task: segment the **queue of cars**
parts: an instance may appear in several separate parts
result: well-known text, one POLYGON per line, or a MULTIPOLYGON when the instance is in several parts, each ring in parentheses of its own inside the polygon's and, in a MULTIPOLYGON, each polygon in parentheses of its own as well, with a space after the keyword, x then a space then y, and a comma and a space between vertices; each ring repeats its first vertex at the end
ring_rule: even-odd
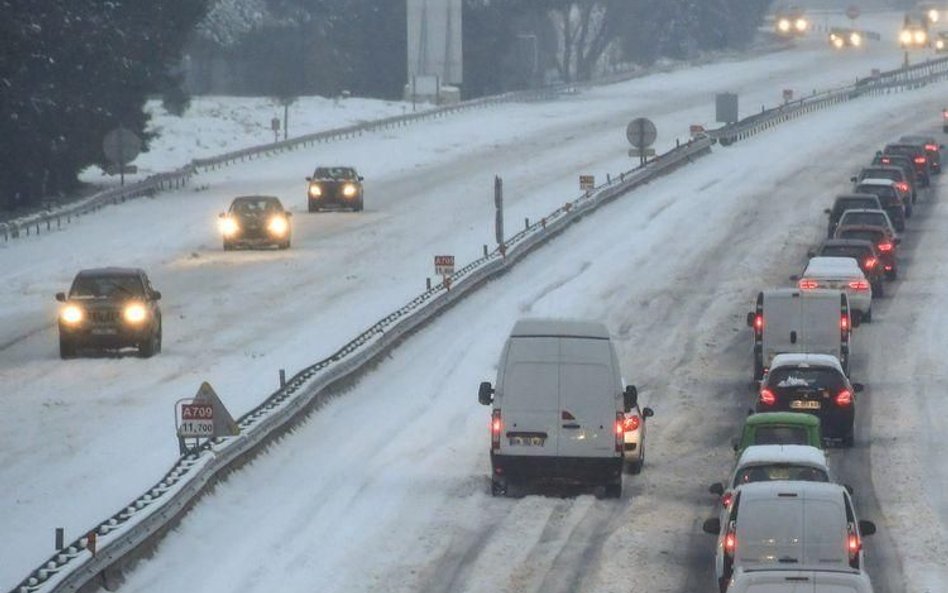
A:
MULTIPOLYGON (((56 293, 56 300, 61 303, 58 318, 60 358, 74 358, 84 351, 116 351, 133 347, 142 358, 149 358, 162 350, 162 316, 158 303, 162 294, 153 288, 145 271, 138 268, 105 267, 81 270, 75 278, 68 292, 56 293)), ((290 248, 292 237, 291 214, 275 196, 252 195, 235 197, 226 212, 219 213, 218 225, 225 251, 241 248, 275 248, 281 250, 290 248)), ((313 177, 307 177, 307 207, 310 212, 331 207, 361 211, 363 207, 363 179, 353 167, 317 167, 313 177)))
POLYGON ((720 593, 821 591, 872 592, 872 585, 865 571, 862 540, 876 531, 874 522, 857 519, 852 488, 836 482, 821 448, 829 441, 848 447, 854 444, 857 396, 865 387, 849 378, 853 328, 872 320, 872 300, 883 295, 883 282, 897 277, 897 249, 919 187, 928 186, 932 175, 940 173, 939 145, 932 137, 906 136, 877 153, 872 165, 853 178, 854 193, 838 196, 828 215, 827 239, 809 254, 808 262, 795 287, 761 291, 746 321, 753 331, 754 377, 758 382, 756 403, 734 448, 739 456, 727 480, 709 486, 719 503, 718 515, 705 521, 703 531, 716 536, 715 573, 720 593))

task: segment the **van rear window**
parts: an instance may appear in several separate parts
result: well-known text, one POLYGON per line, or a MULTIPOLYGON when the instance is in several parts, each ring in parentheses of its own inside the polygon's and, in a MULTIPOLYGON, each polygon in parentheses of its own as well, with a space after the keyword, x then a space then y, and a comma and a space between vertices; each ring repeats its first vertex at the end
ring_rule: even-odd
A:
POLYGON ((807 436, 807 432, 803 427, 791 426, 759 426, 755 432, 755 440, 753 444, 761 445, 764 444, 792 444, 805 445, 809 444, 807 436))

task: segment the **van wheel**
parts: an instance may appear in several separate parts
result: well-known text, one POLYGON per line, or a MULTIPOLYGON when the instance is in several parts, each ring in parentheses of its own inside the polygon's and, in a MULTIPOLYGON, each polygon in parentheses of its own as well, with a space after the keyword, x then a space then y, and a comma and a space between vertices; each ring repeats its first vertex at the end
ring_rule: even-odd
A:
POLYGON ((61 359, 66 359, 75 358, 77 350, 75 342, 66 338, 60 337, 59 345, 60 355, 61 359))
POLYGON ((604 487, 603 498, 612 498, 616 499, 621 498, 622 486, 621 475, 618 480, 615 482, 607 484, 604 487))
POLYGON ((644 466, 645 458, 645 454, 644 443, 642 446, 640 458, 636 461, 628 465, 628 470, 630 474, 635 475, 640 474, 644 466))
POLYGON ((507 489, 506 484, 496 480, 492 479, 491 484, 491 495, 495 497, 499 496, 503 496, 507 494, 507 489))
POLYGON ((870 308, 869 310, 861 314, 860 321, 863 322, 870 323, 872 320, 872 309, 870 308))
POLYGON ((873 294, 873 298, 880 298, 884 297, 884 286, 881 280, 871 285, 873 294))
POLYGON ((848 432, 843 436, 842 441, 842 446, 846 448, 850 448, 854 446, 854 429, 850 428, 848 432))
POLYGON ((754 365, 754 382, 762 380, 763 376, 763 367, 762 360, 755 356, 754 365))

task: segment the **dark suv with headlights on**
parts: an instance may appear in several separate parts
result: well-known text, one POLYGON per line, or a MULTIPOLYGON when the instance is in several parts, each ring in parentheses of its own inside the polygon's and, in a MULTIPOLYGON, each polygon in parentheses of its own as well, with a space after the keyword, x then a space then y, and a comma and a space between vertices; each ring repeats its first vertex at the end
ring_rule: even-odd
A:
POLYGON ((227 212, 219 214, 219 225, 223 240, 223 250, 231 250, 238 247, 265 247, 274 246, 280 249, 290 248, 291 240, 290 212, 286 211, 278 198, 270 196, 242 196, 234 199, 227 212))
POLYGON ((340 166, 338 167, 317 167, 311 177, 307 177, 308 186, 307 195, 309 213, 329 208, 357 211, 363 210, 363 179, 353 167, 340 166))
POLYGON ((147 358, 161 351, 162 335, 162 319, 158 302, 161 298, 161 293, 153 288, 145 272, 141 269, 109 267, 83 270, 77 274, 67 295, 61 292, 56 294, 56 300, 62 303, 59 313, 60 356, 65 359, 75 357, 80 349, 87 348, 99 350, 129 348, 137 348, 140 356, 147 358))

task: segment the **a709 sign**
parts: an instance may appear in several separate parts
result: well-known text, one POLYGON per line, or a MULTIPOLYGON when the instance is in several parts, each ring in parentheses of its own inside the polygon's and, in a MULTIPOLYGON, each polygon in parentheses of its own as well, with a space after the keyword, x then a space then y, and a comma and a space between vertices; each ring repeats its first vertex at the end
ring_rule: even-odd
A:
POLYGON ((210 437, 214 435, 213 406, 209 404, 200 403, 198 404, 183 404, 181 410, 181 420, 178 431, 180 437, 210 437))

